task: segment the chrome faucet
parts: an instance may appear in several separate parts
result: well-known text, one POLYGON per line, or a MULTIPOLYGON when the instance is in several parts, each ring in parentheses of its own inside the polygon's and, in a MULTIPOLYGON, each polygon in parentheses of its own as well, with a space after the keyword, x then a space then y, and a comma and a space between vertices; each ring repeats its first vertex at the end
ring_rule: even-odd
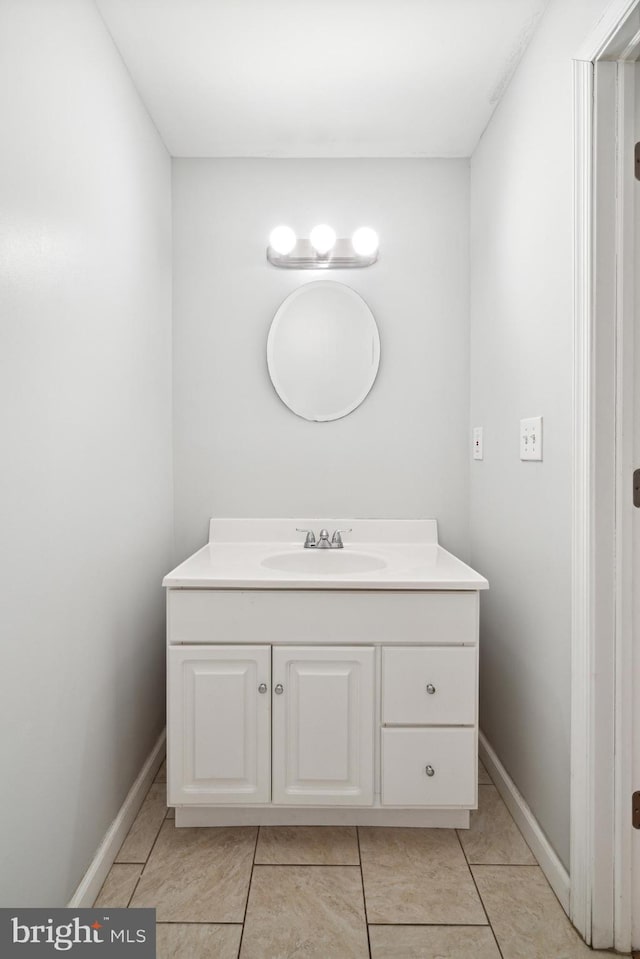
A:
POLYGON ((313 530, 296 528, 296 531, 306 533, 304 544, 305 549, 311 548, 328 549, 328 548, 341 549, 344 547, 341 534, 347 532, 351 532, 351 529, 341 529, 335 530, 330 541, 328 529, 321 529, 317 542, 313 530))

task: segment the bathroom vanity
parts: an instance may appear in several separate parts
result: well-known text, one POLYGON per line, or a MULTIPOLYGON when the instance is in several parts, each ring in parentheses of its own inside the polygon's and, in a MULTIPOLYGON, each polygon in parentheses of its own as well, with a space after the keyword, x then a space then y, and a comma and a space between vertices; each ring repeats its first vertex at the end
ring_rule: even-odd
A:
POLYGON ((435 520, 213 520, 208 544, 167 575, 168 693, 168 804, 176 807, 176 825, 285 824, 366 824, 465 827, 477 800, 477 716, 479 591, 489 587, 485 579, 438 545, 435 520), (304 548, 305 534, 296 528, 319 530, 321 526, 343 530, 344 548, 304 548))

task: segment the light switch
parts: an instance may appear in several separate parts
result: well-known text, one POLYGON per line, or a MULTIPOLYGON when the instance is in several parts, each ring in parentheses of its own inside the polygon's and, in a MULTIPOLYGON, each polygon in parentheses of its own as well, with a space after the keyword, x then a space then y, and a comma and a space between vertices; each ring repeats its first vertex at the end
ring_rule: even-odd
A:
POLYGON ((473 460, 483 460, 483 427, 474 427, 472 432, 473 438, 473 460))
POLYGON ((526 418, 520 421, 520 460, 542 460, 542 416, 526 418))

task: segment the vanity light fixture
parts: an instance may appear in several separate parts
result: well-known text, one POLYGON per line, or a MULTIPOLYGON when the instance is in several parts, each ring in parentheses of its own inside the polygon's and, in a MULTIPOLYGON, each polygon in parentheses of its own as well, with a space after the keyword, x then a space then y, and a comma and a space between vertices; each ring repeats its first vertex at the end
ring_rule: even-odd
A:
POLYGON ((377 261, 379 241, 377 233, 371 227, 359 227, 350 238, 337 238, 334 229, 326 224, 319 224, 312 229, 309 238, 297 238, 295 233, 290 227, 282 225, 275 228, 270 234, 267 252, 267 259, 273 266, 292 269, 335 269, 358 268, 370 266, 377 261))

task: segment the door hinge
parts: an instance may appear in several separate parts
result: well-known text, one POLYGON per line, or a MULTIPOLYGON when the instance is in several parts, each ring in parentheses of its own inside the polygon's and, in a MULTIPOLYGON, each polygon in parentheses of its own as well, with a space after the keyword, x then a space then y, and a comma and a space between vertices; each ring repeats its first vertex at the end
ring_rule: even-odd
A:
POLYGON ((632 824, 634 829, 640 829, 640 791, 635 791, 632 796, 632 824))
POLYGON ((634 471, 633 476, 633 505, 636 507, 640 507, 640 468, 634 471))
POLYGON ((635 177, 640 180, 640 142, 635 144, 634 154, 635 160, 635 177))

